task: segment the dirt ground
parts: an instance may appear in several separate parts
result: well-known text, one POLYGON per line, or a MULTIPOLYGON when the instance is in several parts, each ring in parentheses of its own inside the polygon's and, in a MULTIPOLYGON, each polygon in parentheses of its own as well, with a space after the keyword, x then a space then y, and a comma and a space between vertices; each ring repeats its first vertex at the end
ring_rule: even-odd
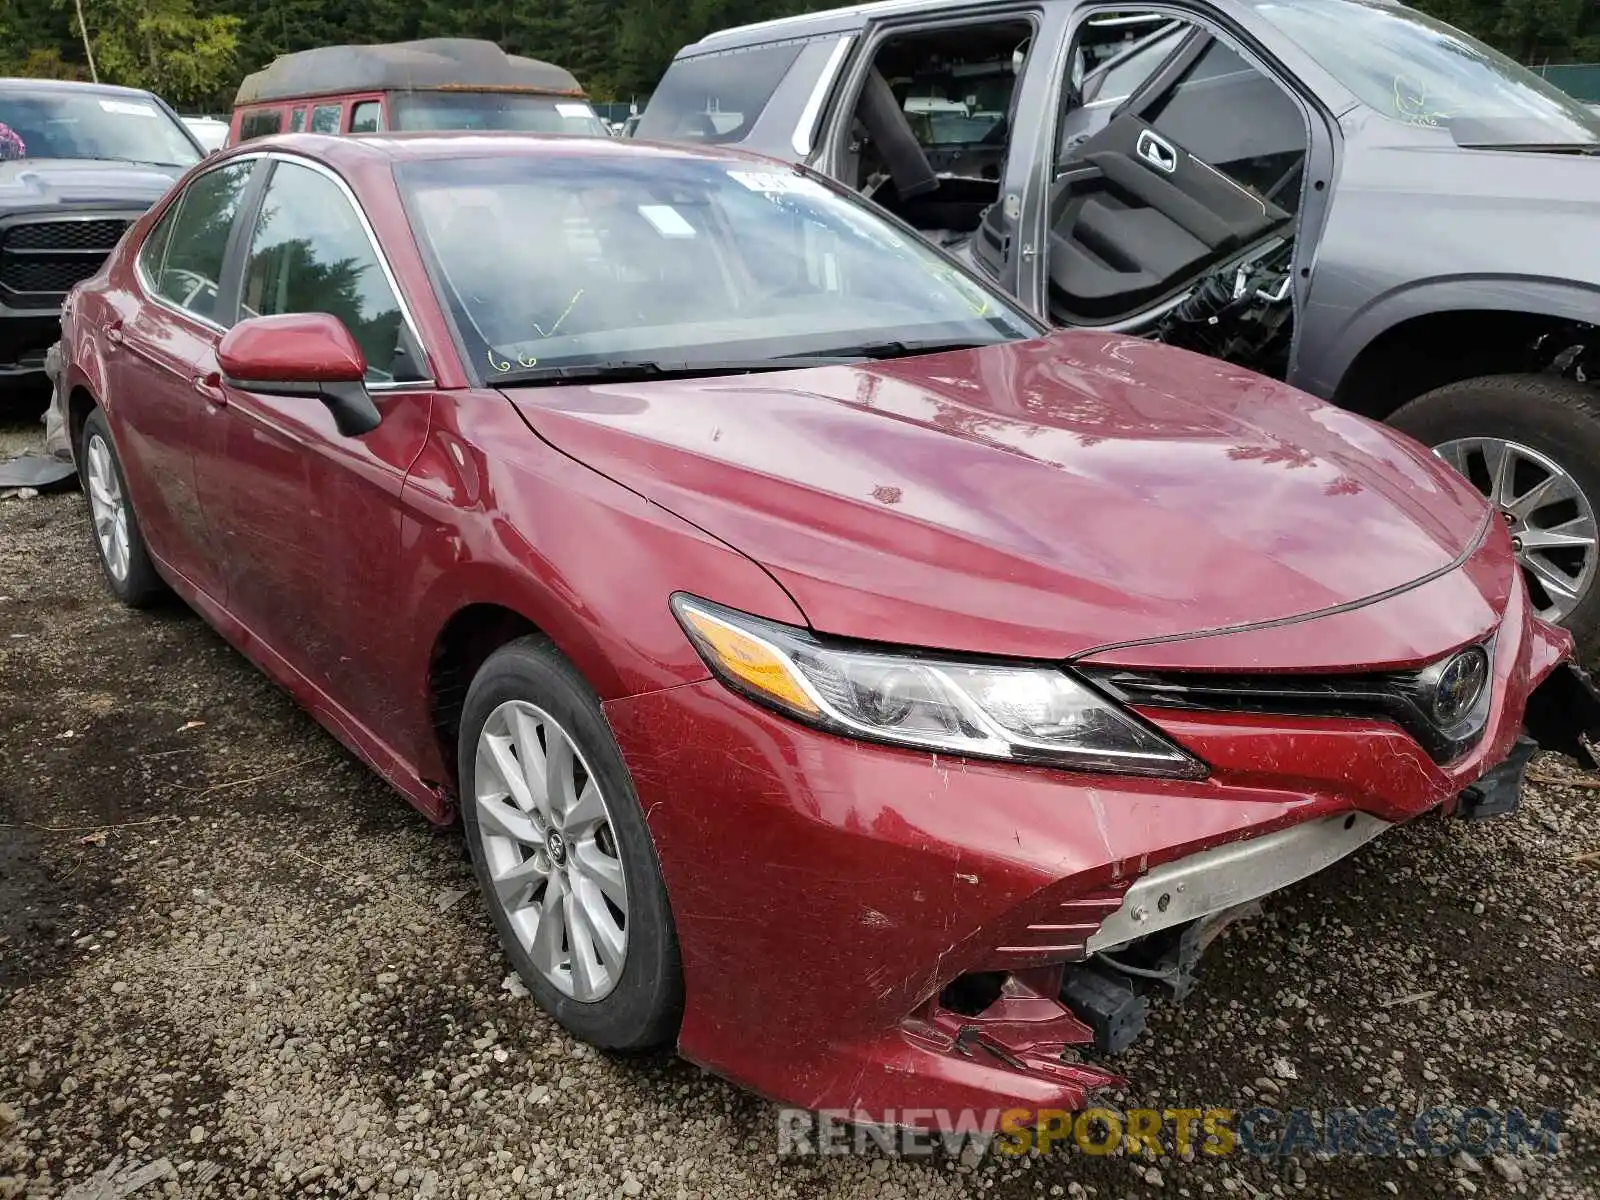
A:
MULTIPOLYGON (((1431 820, 1400 830, 1280 898, 1212 947, 1201 988, 1183 1004, 1158 1007, 1145 1038, 1116 1062, 1132 1082, 1123 1107, 1394 1107, 1404 1119, 1433 1104, 1564 1113, 1559 1155, 1474 1157, 1096 1158, 1087 1155, 779 1158, 773 1108, 670 1056, 613 1060, 571 1041, 512 985, 475 894, 456 832, 434 830, 184 608, 131 614, 110 601, 90 547, 84 498, 76 493, 0 501, 0 1196, 407 1196, 915 1197, 978 1196, 1594 1196, 1600 1193, 1600 876, 1596 778, 1547 756, 1515 816, 1479 825, 1431 820)), ((0 437, 0 457, 35 437, 20 423, 0 437)))

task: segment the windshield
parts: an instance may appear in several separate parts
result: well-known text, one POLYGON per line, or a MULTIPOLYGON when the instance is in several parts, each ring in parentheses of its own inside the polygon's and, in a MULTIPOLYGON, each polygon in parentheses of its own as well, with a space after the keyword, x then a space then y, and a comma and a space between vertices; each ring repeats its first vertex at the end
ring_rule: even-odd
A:
POLYGON ((842 355, 887 342, 980 344, 1038 336, 1038 328, 1005 300, 866 208, 792 168, 755 161, 719 161, 659 154, 547 155, 409 163, 397 170, 416 232, 430 253, 440 290, 476 368, 490 382, 522 371, 594 364, 756 362, 810 355, 842 355))
POLYGON ((1389 7, 1357 0, 1259 0, 1255 8, 1366 104, 1392 120, 1446 129, 1460 146, 1600 144, 1600 121, 1580 103, 1505 56, 1451 26, 1409 8, 1389 7))
POLYGON ((607 128, 585 99, 511 93, 422 91, 396 94, 392 100, 396 129, 406 131, 511 131, 608 137, 607 128))
POLYGON ((8 86, 0 89, 0 159, 84 159, 117 160, 181 167, 192 165, 203 156, 180 122, 152 99, 136 94, 62 88, 22 88, 8 86))

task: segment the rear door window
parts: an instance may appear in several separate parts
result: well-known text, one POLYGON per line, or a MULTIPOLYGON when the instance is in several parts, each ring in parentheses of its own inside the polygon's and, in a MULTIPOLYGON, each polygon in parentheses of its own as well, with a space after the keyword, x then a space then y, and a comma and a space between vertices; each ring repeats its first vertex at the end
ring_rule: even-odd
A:
POLYGON ((1093 83, 1085 86, 1085 102, 1103 103, 1126 98, 1142 85, 1169 56, 1191 27, 1175 21, 1169 29, 1152 37, 1140 47, 1105 69, 1093 83))
POLYGON ((641 117, 635 135, 640 138, 715 143, 735 142, 745 138, 801 51, 804 43, 797 41, 679 59, 670 66, 641 117))
POLYGON ((1293 101, 1276 82, 1221 42, 1213 39, 1182 79, 1141 113, 1154 129, 1215 170, 1250 191, 1292 213, 1297 208, 1300 179, 1308 147, 1305 118, 1293 101))
POLYGON ((141 264, 148 273, 154 264, 160 270, 153 280, 156 293, 169 302, 213 322, 227 323, 217 309, 221 278, 229 237, 255 163, 252 159, 228 164, 205 173, 192 180, 178 204, 165 245, 164 259, 159 265, 145 259, 141 264))

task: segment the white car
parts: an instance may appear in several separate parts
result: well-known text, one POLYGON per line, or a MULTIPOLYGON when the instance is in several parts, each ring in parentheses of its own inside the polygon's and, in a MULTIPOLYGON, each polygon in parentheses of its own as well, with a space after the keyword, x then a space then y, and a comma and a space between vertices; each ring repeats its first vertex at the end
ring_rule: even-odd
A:
POLYGON ((221 149, 225 142, 229 131, 229 123, 212 117, 198 116, 186 116, 181 119, 199 143, 208 152, 221 149))

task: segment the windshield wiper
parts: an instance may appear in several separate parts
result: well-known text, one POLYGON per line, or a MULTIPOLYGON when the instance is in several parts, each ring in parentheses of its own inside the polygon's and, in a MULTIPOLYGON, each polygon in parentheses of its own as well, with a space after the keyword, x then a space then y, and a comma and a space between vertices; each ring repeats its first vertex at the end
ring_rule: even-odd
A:
POLYGON ((672 361, 650 360, 619 360, 573 365, 534 366, 495 374, 486 379, 492 385, 551 385, 598 382, 626 382, 733 375, 792 370, 819 366, 844 365, 859 361, 862 354, 823 354, 744 360, 672 361))
POLYGON ((971 349, 1003 343, 1004 338, 991 341, 968 339, 900 339, 863 343, 844 347, 830 348, 826 353, 835 355, 878 360, 971 349))
POLYGON ((1497 151, 1578 154, 1591 156, 1600 155, 1600 143, 1469 143, 1463 144, 1464 148, 1497 151))

